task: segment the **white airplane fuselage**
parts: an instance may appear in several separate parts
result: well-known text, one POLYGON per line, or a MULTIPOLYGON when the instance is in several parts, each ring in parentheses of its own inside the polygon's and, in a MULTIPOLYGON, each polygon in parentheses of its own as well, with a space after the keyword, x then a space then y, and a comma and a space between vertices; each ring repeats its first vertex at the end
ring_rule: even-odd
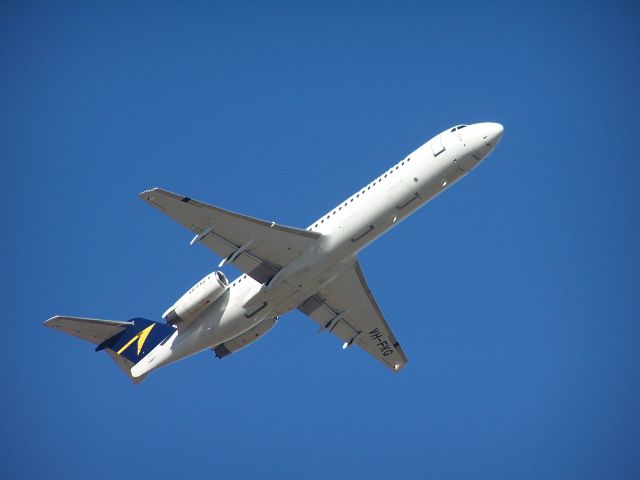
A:
POLYGON ((245 274, 236 278, 222 296, 189 324, 177 328, 175 333, 156 347, 130 370, 133 376, 138 377, 167 364, 221 344, 248 331, 267 319, 273 319, 296 308, 321 287, 335 278, 346 265, 350 265, 359 251, 468 173, 488 156, 500 140, 503 130, 501 125, 494 123, 480 123, 450 128, 431 139, 374 180, 306 228, 322 234, 318 242, 301 256, 278 272, 268 283, 261 284, 245 274))

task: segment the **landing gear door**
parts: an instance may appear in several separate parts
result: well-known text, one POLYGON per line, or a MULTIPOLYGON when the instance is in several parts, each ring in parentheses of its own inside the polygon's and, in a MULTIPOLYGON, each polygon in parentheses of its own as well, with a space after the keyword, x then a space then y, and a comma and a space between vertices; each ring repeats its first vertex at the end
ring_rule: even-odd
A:
POLYGON ((442 135, 438 135, 438 136, 429 141, 430 145, 434 157, 436 157, 440 154, 445 151, 445 148, 442 141, 441 136, 442 135))

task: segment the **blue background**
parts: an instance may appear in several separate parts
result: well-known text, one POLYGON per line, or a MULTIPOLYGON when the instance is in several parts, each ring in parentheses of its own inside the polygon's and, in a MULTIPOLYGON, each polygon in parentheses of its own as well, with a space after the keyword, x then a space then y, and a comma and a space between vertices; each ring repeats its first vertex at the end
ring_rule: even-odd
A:
POLYGON ((276 3, 204 2, 181 6, 170 3, 4 2, 0 8, 0 124, 3 331, 0 370, 0 478, 183 478, 208 476, 214 478, 638 478, 640 474, 639 236, 637 147, 640 73, 640 10, 636 2, 365 2, 328 2, 276 3), (220 261, 205 248, 188 246, 192 235, 136 198, 138 192, 156 186, 263 219, 304 227, 437 133, 454 124, 496 120, 506 126, 502 143, 481 167, 359 255, 368 282, 411 362, 396 376, 356 348, 345 351, 332 335, 315 335, 316 324, 296 311, 282 318, 267 338, 221 361, 206 352, 152 374, 142 386, 134 387, 106 355, 93 353, 92 346, 40 326, 54 313, 124 320, 138 315, 154 319, 220 261))

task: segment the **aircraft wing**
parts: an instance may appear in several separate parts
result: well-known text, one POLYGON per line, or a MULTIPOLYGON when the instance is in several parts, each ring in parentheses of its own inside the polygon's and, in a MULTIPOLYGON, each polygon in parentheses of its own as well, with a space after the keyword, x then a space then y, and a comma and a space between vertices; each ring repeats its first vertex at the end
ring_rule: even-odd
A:
POLYGON ((354 264, 346 267, 341 274, 302 304, 298 309, 314 320, 320 325, 319 333, 325 330, 330 331, 345 342, 344 348, 355 343, 393 371, 399 371, 407 362, 407 358, 386 322, 367 285, 360 267, 359 263, 356 259, 354 264))
POLYGON ((200 242, 224 259, 221 264, 230 263, 259 282, 264 283, 270 279, 283 267, 300 256, 320 237, 320 233, 280 225, 232 212, 160 189, 155 188, 143 192, 138 196, 143 200, 196 234, 191 243, 200 242))

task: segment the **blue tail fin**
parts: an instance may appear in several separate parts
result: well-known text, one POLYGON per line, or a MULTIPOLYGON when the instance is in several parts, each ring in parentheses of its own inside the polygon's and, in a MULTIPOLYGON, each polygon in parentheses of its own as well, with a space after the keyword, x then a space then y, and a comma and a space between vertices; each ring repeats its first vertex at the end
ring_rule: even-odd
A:
POLYGON ((161 342, 175 332, 174 328, 166 324, 156 322, 142 318, 135 318, 129 321, 134 323, 121 332, 107 339, 96 347, 96 351, 107 349, 135 364, 143 358, 161 342))

